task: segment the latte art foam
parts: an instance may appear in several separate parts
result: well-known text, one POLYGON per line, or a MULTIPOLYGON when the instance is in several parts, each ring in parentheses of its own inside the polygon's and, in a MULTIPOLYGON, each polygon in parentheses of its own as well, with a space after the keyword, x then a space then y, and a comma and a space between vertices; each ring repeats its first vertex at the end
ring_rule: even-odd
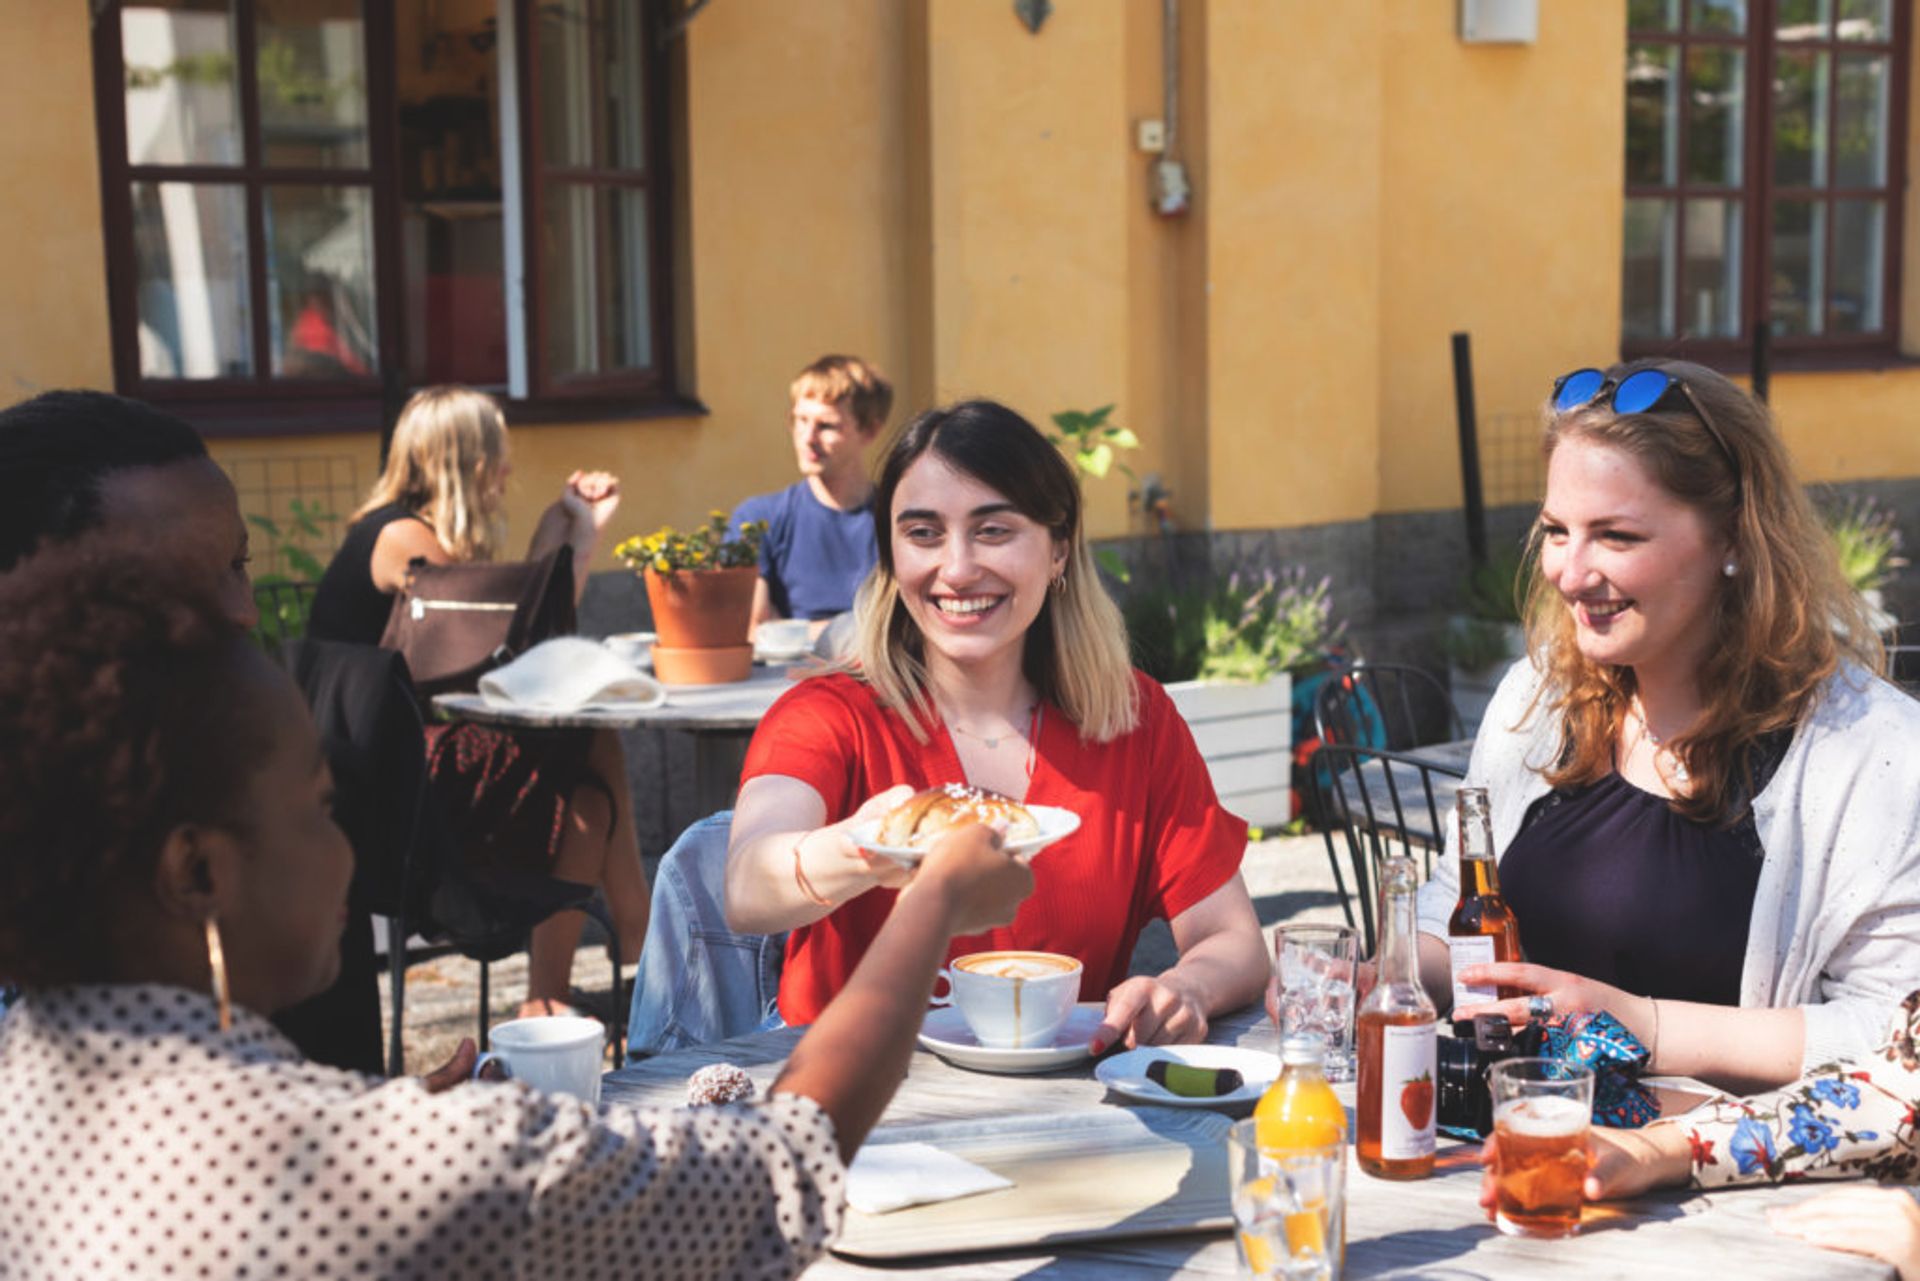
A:
POLYGON ((1068 972, 1072 967, 1063 961, 1027 956, 1000 956, 968 961, 960 967, 978 975, 1011 979, 1037 979, 1055 976, 1068 972))

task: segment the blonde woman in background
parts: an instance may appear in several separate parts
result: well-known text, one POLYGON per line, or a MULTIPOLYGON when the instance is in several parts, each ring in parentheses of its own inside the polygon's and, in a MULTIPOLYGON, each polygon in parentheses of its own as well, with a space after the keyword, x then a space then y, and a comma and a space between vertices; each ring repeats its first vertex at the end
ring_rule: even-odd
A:
MULTIPOLYGON (((544 731, 536 737, 466 723, 427 726, 429 770, 459 852, 603 889, 628 965, 638 957, 647 924, 649 895, 637 847, 624 757, 617 735, 609 731, 544 731)), ((512 467, 505 418, 492 398, 461 387, 433 387, 415 393, 397 421, 385 470, 358 511, 315 596, 308 634, 323 639, 376 645, 415 558, 437 565, 493 559, 504 537, 503 503, 512 467)), ((603 472, 575 472, 540 518, 527 555, 531 560, 567 544, 572 547, 577 596, 583 591, 601 532, 619 504, 618 478, 603 472)), ((520 1014, 566 1013, 572 960, 584 918, 564 911, 535 926, 530 941, 528 994, 520 1014)))

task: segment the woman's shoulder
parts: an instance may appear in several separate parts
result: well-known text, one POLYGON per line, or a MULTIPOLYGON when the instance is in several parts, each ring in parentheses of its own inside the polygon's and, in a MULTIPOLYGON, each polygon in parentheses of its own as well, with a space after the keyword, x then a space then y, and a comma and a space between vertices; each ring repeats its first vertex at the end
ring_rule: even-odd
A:
POLYGON ((1806 717, 1805 727, 1815 731, 1806 738, 1825 753, 1837 749, 1875 755, 1891 750, 1915 759, 1916 772, 1920 774, 1920 754, 1912 751, 1914 743, 1920 743, 1920 700, 1856 664, 1846 663, 1822 684, 1806 717))

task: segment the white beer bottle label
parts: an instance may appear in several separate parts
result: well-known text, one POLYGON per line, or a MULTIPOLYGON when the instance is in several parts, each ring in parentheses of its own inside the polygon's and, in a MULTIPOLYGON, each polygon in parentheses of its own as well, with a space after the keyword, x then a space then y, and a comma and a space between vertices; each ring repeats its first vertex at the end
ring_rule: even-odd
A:
POLYGON ((1452 978, 1452 1008, 1456 1013, 1464 1007, 1492 1001, 1497 998, 1496 986, 1489 984, 1464 985, 1459 977, 1462 969, 1468 966, 1494 963, 1496 959, 1495 939, 1490 935, 1448 936, 1452 978))
POLYGON ((1381 1157, 1385 1160, 1403 1160, 1432 1155, 1435 1150, 1435 1084, 1437 1022, 1420 1024, 1383 1026, 1381 1084, 1381 1157))

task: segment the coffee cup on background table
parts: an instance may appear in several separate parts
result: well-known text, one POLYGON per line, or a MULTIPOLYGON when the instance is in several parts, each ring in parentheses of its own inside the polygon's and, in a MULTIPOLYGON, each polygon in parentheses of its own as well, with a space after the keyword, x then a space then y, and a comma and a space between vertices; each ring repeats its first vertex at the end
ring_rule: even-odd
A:
POLYGON ((544 1092, 569 1094, 592 1104, 598 1103, 606 1032, 604 1025, 594 1019, 569 1016, 546 1016, 513 1020, 494 1027, 489 1034, 490 1051, 480 1056, 473 1071, 476 1079, 490 1063, 505 1069, 506 1075, 544 1092))
POLYGON ((1077 1003, 1083 968, 1079 959, 1061 954, 1035 951, 1007 950, 974 953, 958 957, 939 975, 948 984, 948 993, 933 998, 936 1005, 950 1005, 958 1011, 982 1047, 997 1049, 1023 1049, 1049 1046, 1077 1003))

